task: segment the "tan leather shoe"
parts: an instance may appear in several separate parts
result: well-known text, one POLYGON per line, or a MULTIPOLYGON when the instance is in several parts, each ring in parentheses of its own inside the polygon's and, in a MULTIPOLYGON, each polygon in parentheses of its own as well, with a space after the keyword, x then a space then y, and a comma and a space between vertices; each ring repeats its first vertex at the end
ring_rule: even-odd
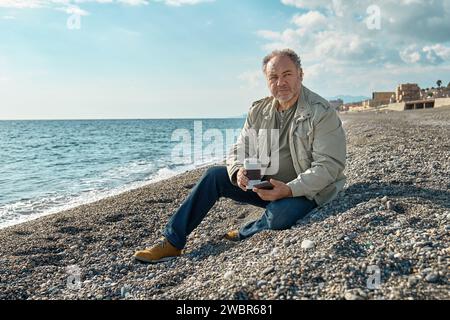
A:
POLYGON ((134 254, 134 258, 139 261, 147 263, 151 263, 153 264, 168 261, 177 257, 181 255, 182 251, 173 246, 167 239, 163 239, 160 243, 156 245, 149 249, 141 250, 143 251, 138 251, 134 254))
POLYGON ((239 231, 237 230, 232 230, 225 234, 224 237, 225 239, 231 241, 236 242, 240 241, 239 231))

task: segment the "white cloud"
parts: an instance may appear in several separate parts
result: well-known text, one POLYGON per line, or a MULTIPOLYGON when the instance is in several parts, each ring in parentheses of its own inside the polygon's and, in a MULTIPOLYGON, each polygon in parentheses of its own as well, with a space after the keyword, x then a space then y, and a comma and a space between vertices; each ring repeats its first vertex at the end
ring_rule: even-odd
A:
POLYGON ((323 29, 326 25, 327 23, 327 19, 324 15, 317 11, 309 11, 308 13, 304 14, 296 14, 291 21, 299 27, 306 30, 306 31, 310 31, 319 29, 323 29))
POLYGON ((331 4, 329 0, 282 0, 281 2, 286 5, 289 5, 304 9, 313 9, 323 7, 327 7, 331 4))
POLYGON ((243 82, 243 84, 240 89, 254 89, 260 86, 262 86, 264 79, 263 74, 261 70, 257 70, 255 71, 248 71, 241 73, 243 74, 238 75, 238 79, 243 82))
MULTIPOLYGON (((336 0, 280 0, 283 4, 301 9, 298 13, 293 15, 291 22, 284 30, 257 30, 258 36, 266 40, 263 49, 268 50, 291 47, 300 53, 305 70, 305 81, 310 82, 312 86, 326 86, 330 91, 337 88, 363 91, 354 93, 368 94, 375 89, 394 89, 392 88, 380 88, 383 83, 391 85, 391 80, 400 81, 401 77, 396 71, 404 72, 407 80, 407 75, 417 76, 417 69, 437 73, 450 65, 450 5, 450 1, 438 0, 378 0, 376 4, 380 10, 381 30, 371 30, 366 23, 368 6, 374 4, 361 0, 348 1, 336 0), (393 76, 390 80, 386 80, 388 72, 393 76)), ((336 94, 353 92, 335 92, 336 94)))
POLYGON ((13 8, 39 8, 44 6, 50 1, 36 0, 0 0, 0 7, 13 8))
POLYGON ((429 46, 425 46, 423 49, 424 52, 429 52, 433 51, 437 56, 444 60, 449 61, 450 59, 450 47, 447 47, 441 44, 434 44, 436 45, 429 46))
POLYGON ((260 30, 256 33, 261 37, 270 40, 275 41, 280 39, 281 35, 279 32, 272 31, 268 30, 260 30))
POLYGON ((429 46, 425 46, 421 48, 416 45, 410 46, 400 52, 400 56, 404 62, 411 64, 420 64, 424 65, 428 64, 435 65, 439 65, 444 63, 450 61, 450 47, 447 47, 441 44, 436 44, 429 46))
MULTIPOLYGON (((174 6, 195 5, 207 2, 213 2, 216 0, 0 0, 0 7, 7 8, 24 9, 47 8, 61 9, 61 6, 69 8, 75 7, 79 9, 78 5, 86 3, 113 4, 122 4, 132 6, 141 6, 148 5, 152 2, 162 2, 166 5, 170 6, 174 6)), ((83 10, 83 14, 87 14, 87 12, 83 10)))
POLYGON ((327 17, 321 13, 317 11, 309 11, 308 13, 302 14, 295 14, 291 21, 298 28, 295 30, 287 29, 284 33, 284 37, 289 39, 290 38, 294 38, 298 36, 304 37, 311 33, 323 30, 327 28, 327 17))
POLYGON ((172 6, 194 5, 207 2, 213 2, 216 0, 155 0, 153 1, 163 2, 167 5, 172 6))
POLYGON ((133 6, 148 5, 149 3, 148 1, 144 0, 118 0, 119 3, 127 4, 128 5, 133 6))
POLYGON ((346 5, 343 4, 346 3, 342 0, 331 0, 333 1, 327 0, 282 0, 281 2, 286 5, 293 6, 302 9, 310 9, 308 10, 317 9, 323 9, 337 16, 343 16, 346 5))
POLYGON ((412 64, 420 62, 422 58, 421 53, 417 48, 416 46, 410 46, 400 51, 400 56, 401 58, 404 62, 412 64))
POLYGON ((90 13, 86 11, 75 5, 67 5, 69 6, 58 8, 56 8, 57 10, 62 11, 70 15, 86 16, 90 13))

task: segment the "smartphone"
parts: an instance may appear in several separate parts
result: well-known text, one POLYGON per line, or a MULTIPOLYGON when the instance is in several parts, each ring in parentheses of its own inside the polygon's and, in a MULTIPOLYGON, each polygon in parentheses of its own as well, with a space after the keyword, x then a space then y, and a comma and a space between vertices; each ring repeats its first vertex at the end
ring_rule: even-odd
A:
POLYGON ((264 182, 257 184, 253 186, 258 189, 269 190, 273 190, 274 188, 274 187, 271 183, 267 181, 262 181, 264 182))

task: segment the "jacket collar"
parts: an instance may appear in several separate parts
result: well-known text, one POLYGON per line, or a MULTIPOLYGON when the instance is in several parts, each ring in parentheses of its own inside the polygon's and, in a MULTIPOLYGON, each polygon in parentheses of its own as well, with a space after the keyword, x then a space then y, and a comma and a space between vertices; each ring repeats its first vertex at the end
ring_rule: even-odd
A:
POLYGON ((298 101, 297 108, 295 116, 295 120, 296 122, 310 118, 312 114, 312 107, 311 107, 309 99, 310 95, 310 90, 303 85, 302 86, 300 92, 300 96, 298 101))

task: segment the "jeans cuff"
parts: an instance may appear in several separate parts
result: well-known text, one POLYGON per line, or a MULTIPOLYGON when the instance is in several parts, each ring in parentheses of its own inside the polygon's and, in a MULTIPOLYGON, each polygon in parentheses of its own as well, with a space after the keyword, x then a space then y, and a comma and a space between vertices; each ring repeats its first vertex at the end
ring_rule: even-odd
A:
POLYGON ((186 245, 182 245, 182 246, 179 244, 180 242, 177 236, 172 233, 171 233, 166 230, 164 230, 163 233, 163 235, 170 244, 175 247, 179 250, 183 250, 185 246, 186 245))

